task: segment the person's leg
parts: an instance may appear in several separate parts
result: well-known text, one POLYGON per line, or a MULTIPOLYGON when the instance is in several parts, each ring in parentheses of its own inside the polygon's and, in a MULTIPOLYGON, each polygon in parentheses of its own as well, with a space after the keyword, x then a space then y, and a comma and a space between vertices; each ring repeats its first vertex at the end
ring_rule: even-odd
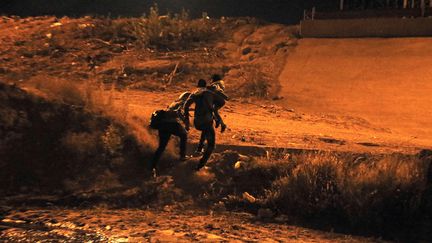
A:
POLYGON ((184 160, 186 157, 187 136, 187 132, 186 130, 181 124, 177 123, 175 126, 175 130, 172 133, 180 138, 180 142, 179 146, 180 150, 180 160, 184 160))
POLYGON ((151 162, 149 165, 149 170, 152 170, 156 168, 157 163, 162 155, 169 141, 171 135, 172 134, 168 132, 163 130, 159 130, 159 145, 155 153, 151 162))
POLYGON ((205 134, 202 130, 201 133, 201 134, 199 142, 196 150, 195 153, 202 153, 202 151, 204 147, 205 138, 205 134))
POLYGON ((217 129, 220 124, 221 127, 221 132, 223 133, 225 131, 226 127, 227 127, 219 113, 219 109, 215 109, 213 113, 214 113, 216 123, 216 127, 217 129))
POLYGON ((203 157, 201 158, 199 163, 197 167, 197 170, 202 169, 200 168, 204 167, 211 155, 215 147, 215 131, 213 125, 209 125, 204 131, 203 129, 203 133, 205 133, 205 138, 207 142, 207 145, 205 149, 203 157))

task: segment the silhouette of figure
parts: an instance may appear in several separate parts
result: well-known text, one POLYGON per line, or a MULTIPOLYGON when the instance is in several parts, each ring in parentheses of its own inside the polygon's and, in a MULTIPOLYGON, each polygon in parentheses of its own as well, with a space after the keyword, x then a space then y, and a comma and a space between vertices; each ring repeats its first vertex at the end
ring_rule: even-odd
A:
POLYGON ((215 147, 215 131, 213 126, 214 124, 214 114, 215 104, 220 104, 224 102, 224 98, 206 87, 207 85, 206 81, 201 78, 198 82, 198 89, 191 94, 186 102, 184 106, 184 114, 185 118, 186 130, 189 130, 189 110, 191 105, 195 103, 194 118, 194 125, 197 130, 201 131, 201 136, 203 140, 207 141, 207 145, 205 149, 202 157, 197 165, 196 170, 198 170, 205 166, 215 147))
POLYGON ((155 173, 157 163, 162 155, 168 143, 171 136, 172 135, 176 136, 180 138, 180 142, 179 146, 180 150, 180 160, 182 161, 186 159, 187 132, 185 128, 182 123, 184 123, 184 118, 181 111, 186 101, 190 95, 190 92, 186 92, 181 94, 177 100, 170 104, 168 108, 164 110, 160 110, 153 112, 150 124, 151 127, 158 130, 159 136, 159 145, 154 155, 152 160, 149 165, 149 169, 155 173))
MULTIPOLYGON (((214 119, 216 123, 215 127, 218 128, 220 125, 222 134, 226 129, 227 127, 219 113, 219 111, 225 104, 229 99, 229 98, 225 93, 225 86, 224 82, 218 74, 215 74, 211 76, 212 82, 207 88, 223 98, 224 99, 219 99, 215 101, 214 108, 214 119)), ((202 133, 202 136, 201 136, 195 153, 202 153, 202 151, 204 147, 204 142, 205 138, 202 133)))

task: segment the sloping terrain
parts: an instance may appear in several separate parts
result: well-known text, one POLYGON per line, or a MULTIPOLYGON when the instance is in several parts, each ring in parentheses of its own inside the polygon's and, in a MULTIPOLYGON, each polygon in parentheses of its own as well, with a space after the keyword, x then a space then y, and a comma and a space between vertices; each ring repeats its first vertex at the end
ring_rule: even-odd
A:
MULTIPOLYGON (((385 104, 390 104, 392 89, 381 87, 372 77, 381 71, 368 65, 374 53, 357 51, 335 46, 336 40, 322 40, 328 44, 314 51, 331 59, 305 55, 319 44, 309 40, 301 40, 299 47, 295 27, 264 23, 251 19, 189 20, 185 17, 159 16, 154 12, 148 19, 70 18, 38 17, 26 19, 3 17, 0 26, 1 41, 0 50, 0 113, 0 162, 4 197, 0 197, 0 237, 13 241, 20 239, 34 241, 48 237, 72 241, 76 239, 102 241, 126 236, 149 240, 183 238, 187 241, 208 239, 247 240, 265 239, 274 233, 276 239, 287 238, 303 241, 335 239, 352 241, 358 238, 305 230, 278 223, 301 224, 326 230, 383 236, 389 239, 427 239, 430 235, 430 183, 430 150, 418 151, 431 145, 398 127, 389 120, 373 120, 374 116, 389 109, 388 105, 378 106, 382 110, 366 109, 365 98, 352 106, 341 102, 339 96, 349 100, 354 90, 365 96, 369 93, 352 85, 353 89, 347 88, 341 78, 332 84, 327 78, 340 73, 335 64, 350 64, 348 54, 352 51, 356 60, 372 71, 369 76, 358 73, 358 80, 365 80, 375 89, 383 90, 385 104), (231 100, 221 112, 229 127, 225 133, 217 135, 218 144, 225 144, 224 148, 247 148, 251 152, 262 151, 248 156, 235 151, 224 151, 213 155, 206 168, 199 172, 192 171, 199 158, 194 157, 182 163, 174 159, 176 138, 172 141, 159 166, 159 178, 151 178, 145 167, 157 143, 157 133, 146 128, 151 111, 165 107, 182 92, 193 89, 198 78, 209 78, 212 73, 223 74, 231 100), (150 215, 155 221, 136 224, 143 217, 129 214, 134 210, 150 215), (104 209, 113 210, 119 217, 116 222, 110 221, 104 209), (241 222, 247 227, 238 229, 237 223, 218 223, 232 216, 233 222, 241 222), (249 236, 249 229, 257 227, 262 234, 249 236), (180 228, 169 223, 165 217, 179 220, 180 228), (405 226, 417 222, 419 227, 413 230, 405 226), (233 211, 248 212, 247 216, 240 214, 229 214, 233 211), (201 218, 199 210, 210 211, 201 218), (181 212, 189 208, 194 216, 181 212), (146 234, 138 235, 136 230, 146 230, 146 234), (133 231, 128 228, 123 221, 131 223, 133 231), (203 218, 212 222, 202 226, 203 218), (88 209, 96 214, 81 213, 88 209), (321 106, 320 99, 329 101, 321 106), (329 81, 321 85, 320 78, 329 81), (313 68, 319 62, 322 68, 313 68)), ((426 91, 419 90, 419 99, 410 92, 406 96, 420 107, 426 107, 426 91)), ((190 143, 196 142, 199 134, 192 129, 190 143)), ((392 59, 405 64, 400 52, 392 59)), ((392 77, 393 69, 386 69, 389 75, 380 74, 380 78, 392 77)), ((399 83, 398 90, 405 92, 407 83, 399 83)), ((415 118, 416 111, 410 110, 405 112, 415 118)), ((386 40, 373 40, 372 46, 386 40)), ((348 78, 354 69, 346 69, 348 78)))
POLYGON ((21 19, 4 17, 0 30, 2 34, 0 78, 6 82, 18 84, 39 95, 59 97, 65 102, 101 108, 112 113, 121 113, 121 120, 126 118, 145 123, 153 110, 165 107, 184 91, 193 89, 198 78, 209 78, 212 73, 222 73, 232 100, 222 112, 230 129, 219 137, 218 142, 227 144, 366 152, 403 152, 414 153, 430 144, 426 139, 428 117, 426 111, 428 85, 422 87, 422 81, 410 86, 410 82, 420 76, 409 76, 408 70, 417 70, 427 76, 429 71, 416 57, 428 58, 421 50, 427 50, 427 39, 375 40, 300 40, 299 46, 295 27, 272 24, 262 24, 253 19, 201 20, 194 24, 203 28, 186 33, 195 35, 198 41, 185 48, 183 42, 145 48, 139 44, 142 36, 132 30, 141 19, 119 19, 115 20, 84 18, 79 19, 43 17, 21 19), (199 39, 210 30, 216 33, 211 39, 199 39), (77 89, 87 97, 80 100, 73 91, 77 89), (387 78, 388 85, 381 85, 381 78, 387 78))

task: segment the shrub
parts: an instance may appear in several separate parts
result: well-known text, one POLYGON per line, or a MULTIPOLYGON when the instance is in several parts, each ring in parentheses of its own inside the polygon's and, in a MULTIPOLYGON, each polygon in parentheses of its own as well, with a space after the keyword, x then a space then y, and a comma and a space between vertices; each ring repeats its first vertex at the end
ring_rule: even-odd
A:
POLYGON ((413 157, 398 155, 389 155, 378 158, 371 157, 360 163, 352 163, 352 157, 346 156, 339 156, 329 153, 318 153, 298 156, 293 157, 296 166, 274 182, 264 197, 265 204, 272 207, 276 210, 295 217, 301 221, 319 225, 328 224, 334 227, 354 229, 358 231, 374 232, 378 229, 384 230, 389 229, 394 230, 418 221, 421 214, 422 195, 425 190, 425 164, 413 157))

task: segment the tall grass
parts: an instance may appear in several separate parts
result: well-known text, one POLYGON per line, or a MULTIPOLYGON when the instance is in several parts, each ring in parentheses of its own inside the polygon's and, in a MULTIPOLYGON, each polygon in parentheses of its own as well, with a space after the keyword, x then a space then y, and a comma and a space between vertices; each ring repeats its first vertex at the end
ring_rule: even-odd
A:
POLYGON ((356 160, 353 156, 339 156, 329 153, 315 153, 294 156, 285 167, 292 168, 279 175, 273 182, 262 198, 263 205, 281 213, 290 215, 300 222, 334 228, 345 229, 363 232, 397 234, 398 230, 413 224, 430 220, 424 217, 432 208, 425 210, 427 190, 426 175, 429 164, 424 161, 413 156, 397 155, 389 155, 377 157, 364 157, 356 160))
POLYGON ((130 42, 136 43, 137 47, 167 50, 178 50, 194 48, 194 43, 207 42, 215 38, 219 35, 219 31, 218 25, 204 14, 201 19, 191 19, 187 11, 184 10, 177 14, 173 14, 161 15, 157 6, 157 4, 150 8, 149 13, 139 18, 131 18, 113 19, 107 18, 97 20, 95 24, 90 26, 82 30, 81 37, 98 37, 106 41, 111 41, 115 43, 130 42))

